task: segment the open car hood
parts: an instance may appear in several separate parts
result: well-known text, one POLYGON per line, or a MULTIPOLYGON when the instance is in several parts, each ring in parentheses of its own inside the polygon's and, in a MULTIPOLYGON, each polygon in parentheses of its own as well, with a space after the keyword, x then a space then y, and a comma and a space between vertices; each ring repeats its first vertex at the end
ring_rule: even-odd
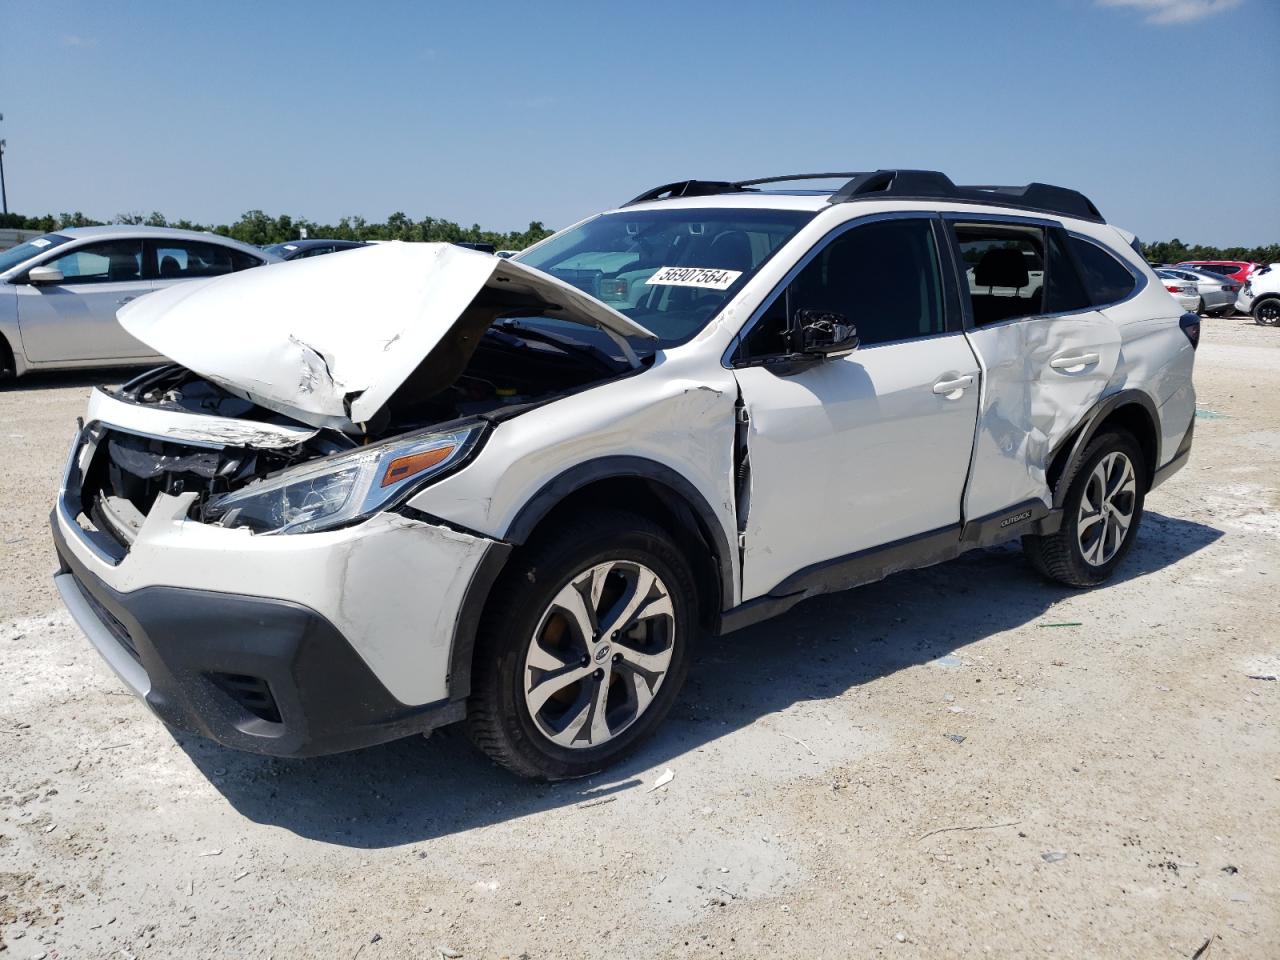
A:
POLYGON ((651 332, 577 288, 522 264, 450 244, 393 242, 252 269, 224 277, 176 284, 130 303, 116 314, 125 330, 158 352, 244 398, 309 425, 362 432, 402 389, 421 398, 446 388, 461 374, 488 326, 501 315, 543 315, 598 328, 612 336, 633 365, 636 359, 624 337, 655 338, 651 332))

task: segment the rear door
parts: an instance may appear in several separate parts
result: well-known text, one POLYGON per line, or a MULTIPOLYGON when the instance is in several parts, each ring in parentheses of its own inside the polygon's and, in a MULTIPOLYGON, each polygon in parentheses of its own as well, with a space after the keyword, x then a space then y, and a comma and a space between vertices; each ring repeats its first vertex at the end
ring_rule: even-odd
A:
POLYGON ((957 301, 942 264, 942 221, 925 215, 853 222, 815 247, 746 327, 731 355, 745 412, 745 445, 749 469, 739 490, 739 517, 743 530, 743 599, 761 596, 804 569, 928 533, 957 537, 962 493, 969 464, 978 404, 978 365, 958 322, 957 301), (857 328, 862 344, 849 355, 820 360, 786 361, 796 314, 805 310, 839 313, 857 328))
MULTIPOLYGON (((1034 501, 1049 502, 1046 474, 1053 453, 1105 391, 1119 364, 1121 336, 1111 320, 1094 308, 1072 246, 1079 242, 1090 259, 1102 250, 1090 241, 1070 239, 1058 224, 1010 217, 948 216, 960 266, 962 295, 967 290, 968 337, 983 367, 983 386, 972 467, 965 497, 966 521, 990 519, 1034 501)), ((1124 270, 1132 292, 1133 278, 1124 270)), ((1116 281, 1100 277, 1099 285, 1116 281)))
POLYGON ((84 243, 70 250, 60 249, 59 255, 39 264, 60 269, 64 278, 61 283, 36 285, 24 282, 16 287, 20 333, 25 354, 33 363, 105 359, 135 359, 151 357, 155 353, 123 330, 114 316, 120 307, 153 289, 145 275, 142 239, 116 239, 84 243))

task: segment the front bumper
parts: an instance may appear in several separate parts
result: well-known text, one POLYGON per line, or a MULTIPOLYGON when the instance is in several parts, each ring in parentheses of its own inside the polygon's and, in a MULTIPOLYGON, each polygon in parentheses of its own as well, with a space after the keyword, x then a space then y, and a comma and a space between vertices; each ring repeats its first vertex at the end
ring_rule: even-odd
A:
POLYGON ((186 520, 189 500, 160 495, 131 546, 111 546, 76 519, 80 464, 92 455, 93 431, 86 428, 74 451, 51 522, 59 563, 56 584, 71 614, 116 674, 165 722, 238 749, 283 756, 302 756, 347 750, 427 730, 462 718, 467 687, 457 643, 473 584, 491 574, 508 545, 418 519, 384 513, 354 527, 310 534, 262 536, 186 520))
POLYGON ((312 609, 288 601, 164 586, 146 587, 128 594, 117 593, 84 567, 69 550, 55 518, 53 535, 61 567, 54 581, 69 611, 110 666, 159 718, 176 729, 205 736, 229 747, 269 755, 299 757, 349 750, 422 732, 463 718, 465 704, 448 700, 409 707, 392 696, 333 624, 312 609))

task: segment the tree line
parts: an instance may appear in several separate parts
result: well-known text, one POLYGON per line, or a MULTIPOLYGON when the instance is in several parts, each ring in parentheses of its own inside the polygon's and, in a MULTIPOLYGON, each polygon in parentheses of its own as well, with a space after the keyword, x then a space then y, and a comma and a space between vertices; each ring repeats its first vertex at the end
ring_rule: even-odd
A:
MULTIPOLYGON (((427 217, 415 221, 402 212, 395 212, 383 222, 371 222, 362 217, 344 217, 335 224, 322 224, 284 214, 274 217, 260 210, 250 210, 232 224, 211 225, 184 220, 170 221, 160 212, 118 214, 111 223, 174 227, 215 233, 255 245, 264 245, 298 239, 304 228, 309 237, 362 240, 397 240, 421 242, 487 242, 499 249, 521 250, 553 233, 539 221, 531 222, 525 231, 500 232, 482 229, 477 223, 465 228, 449 220, 427 217)), ((1280 243, 1248 247, 1241 246, 1221 247, 1199 244, 1188 244, 1176 239, 1142 244, 1143 256, 1152 263, 1175 263, 1187 260, 1242 260, 1266 263, 1280 262, 1280 243)), ((32 217, 15 214, 0 215, 0 227, 35 230, 50 232, 66 227, 100 225, 103 221, 92 220, 80 212, 32 217)))
POLYGON ((1141 244, 1143 255, 1150 263, 1176 263, 1189 260, 1238 260, 1265 263, 1280 263, 1280 242, 1264 246, 1245 247, 1241 246, 1220 247, 1197 244, 1189 245, 1176 238, 1172 240, 1141 244))
MULTIPOLYGON (((176 228, 210 232, 259 246, 299 239, 304 229, 309 237, 360 240, 398 240, 420 242, 483 242, 493 244, 495 248, 521 250, 553 233, 537 220, 522 231, 502 232, 483 229, 477 223, 467 228, 449 220, 427 217, 415 221, 402 212, 395 212, 383 222, 371 222, 362 217, 344 217, 335 224, 322 224, 303 218, 294 218, 286 214, 274 217, 260 210, 250 210, 232 224, 202 224, 183 219, 171 221, 157 211, 145 216, 137 213, 119 214, 110 222, 176 228)), ((16 214, 0 215, 0 227, 50 232, 70 227, 103 225, 104 221, 94 220, 78 212, 33 217, 16 214)))

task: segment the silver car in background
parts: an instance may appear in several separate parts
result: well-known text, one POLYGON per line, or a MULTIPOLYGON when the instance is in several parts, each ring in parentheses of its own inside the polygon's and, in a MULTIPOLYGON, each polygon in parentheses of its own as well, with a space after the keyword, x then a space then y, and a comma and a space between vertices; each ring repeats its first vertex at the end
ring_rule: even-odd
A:
POLYGON ((139 296, 183 281, 227 274, 277 261, 277 257, 252 246, 212 234, 168 228, 116 225, 62 229, 0 252, 0 381, 29 371, 126 364, 150 364, 162 358, 127 333, 116 320, 116 310, 139 296))
POLYGON ((1186 268, 1162 268, 1157 272, 1163 277, 1189 282, 1195 286, 1198 299, 1195 309, 1197 313, 1213 315, 1231 315, 1241 285, 1232 278, 1206 270, 1194 270, 1186 268))
POLYGON ((1198 312, 1199 304, 1199 296, 1196 285, 1193 281, 1173 276, 1174 272, 1167 269, 1162 268, 1155 271, 1166 289, 1184 311, 1191 312, 1198 312))

